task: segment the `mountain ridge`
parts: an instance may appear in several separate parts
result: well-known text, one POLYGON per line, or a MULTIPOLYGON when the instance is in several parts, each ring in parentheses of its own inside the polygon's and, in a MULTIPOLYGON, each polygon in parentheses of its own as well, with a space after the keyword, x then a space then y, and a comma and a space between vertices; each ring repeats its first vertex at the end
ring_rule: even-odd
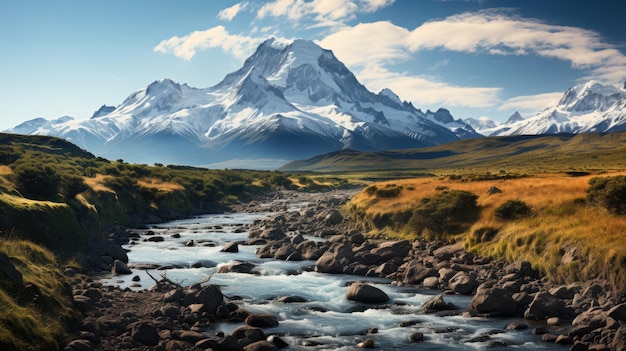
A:
POLYGON ((446 109, 425 113, 399 98, 392 90, 384 89, 377 94, 368 90, 333 53, 308 40, 296 40, 291 43, 268 39, 246 60, 240 69, 226 75, 222 81, 210 88, 196 88, 167 79, 157 80, 131 94, 113 109, 103 104, 89 120, 61 119, 48 121, 39 119, 25 122, 7 131, 28 134, 50 135, 64 138, 100 156, 140 163, 162 163, 204 165, 236 159, 245 159, 248 167, 257 158, 274 158, 282 161, 298 159, 340 149, 378 150, 435 145, 465 138, 480 137, 472 127, 460 120, 455 120, 446 109))

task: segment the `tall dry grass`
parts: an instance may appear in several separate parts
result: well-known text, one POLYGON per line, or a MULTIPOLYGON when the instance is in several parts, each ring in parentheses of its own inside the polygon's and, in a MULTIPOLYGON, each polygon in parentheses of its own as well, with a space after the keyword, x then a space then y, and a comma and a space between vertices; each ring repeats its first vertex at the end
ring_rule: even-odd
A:
MULTIPOLYGON (((466 248, 479 254, 505 258, 510 261, 527 260, 555 281, 570 282, 583 279, 604 278, 612 282, 616 288, 626 286, 626 217, 613 215, 604 209, 586 203, 586 192, 589 187, 589 181, 594 175, 574 177, 559 173, 538 175, 515 179, 464 182, 447 178, 413 179, 376 183, 377 187, 394 186, 403 188, 398 196, 391 198, 381 198, 365 191, 354 197, 349 206, 357 219, 368 224, 362 227, 372 233, 379 233, 406 238, 415 237, 406 226, 400 226, 396 223, 370 220, 374 218, 399 218, 396 213, 411 210, 425 198, 447 189, 469 191, 479 196, 477 202, 481 209, 479 219, 461 236, 449 237, 453 240, 464 240, 466 248), (530 216, 515 220, 505 220, 495 217, 494 210, 508 200, 520 200, 531 206, 530 216), (475 234, 487 228, 497 233, 491 240, 481 242, 475 234), (487 190, 495 186, 502 192, 489 195, 487 190), (390 224, 383 228, 376 227, 376 223, 390 224)), ((602 174, 602 176, 624 175, 622 173, 602 174)))

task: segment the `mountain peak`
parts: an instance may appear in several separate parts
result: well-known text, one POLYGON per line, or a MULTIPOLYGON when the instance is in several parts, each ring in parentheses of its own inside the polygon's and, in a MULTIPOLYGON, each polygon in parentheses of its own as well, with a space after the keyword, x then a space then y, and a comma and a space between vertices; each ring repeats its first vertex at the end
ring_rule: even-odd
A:
POLYGON ((99 108, 99 109, 94 112, 91 118, 93 119, 107 115, 113 111, 114 111, 116 107, 114 106, 108 106, 104 104, 99 108))
POLYGON ((520 121, 524 120, 523 116, 517 111, 515 111, 507 120, 505 123, 506 124, 511 124, 520 121))

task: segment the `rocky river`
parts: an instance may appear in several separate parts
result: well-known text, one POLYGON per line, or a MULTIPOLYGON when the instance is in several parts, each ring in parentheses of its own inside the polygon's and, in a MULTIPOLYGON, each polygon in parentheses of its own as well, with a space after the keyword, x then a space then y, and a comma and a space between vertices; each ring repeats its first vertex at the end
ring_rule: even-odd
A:
POLYGON ((626 337, 626 305, 600 281, 558 286, 547 281, 526 262, 508 263, 467 253, 460 244, 439 242, 376 240, 356 231, 338 209, 352 193, 348 192, 313 194, 286 192, 269 199, 238 206, 233 213, 207 215, 134 229, 115 234, 101 252, 101 264, 113 267, 113 273, 98 279, 76 278, 74 285, 75 300, 86 316, 75 339, 65 350, 247 350, 348 350, 362 348, 392 350, 444 350, 507 349, 623 350, 626 337))

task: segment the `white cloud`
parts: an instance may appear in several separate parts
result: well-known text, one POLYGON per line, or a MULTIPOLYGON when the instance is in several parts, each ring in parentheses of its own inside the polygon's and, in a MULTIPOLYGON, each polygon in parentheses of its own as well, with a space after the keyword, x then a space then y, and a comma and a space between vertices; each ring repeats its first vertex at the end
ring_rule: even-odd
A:
POLYGON ((220 48, 240 59, 244 59, 251 54, 254 50, 263 40, 246 36, 230 34, 223 26, 218 26, 202 31, 195 31, 182 37, 174 36, 168 39, 161 41, 153 50, 160 53, 166 54, 171 53, 180 58, 185 60, 189 60, 200 50, 211 48, 220 48))
POLYGON ((507 111, 514 110, 527 111, 534 113, 541 111, 547 107, 555 105, 563 95, 563 92, 554 92, 550 93, 547 93, 517 97, 511 98, 505 101, 498 107, 497 111, 507 111))
POLYGON ((247 7, 247 3, 238 3, 228 8, 222 10, 218 13, 218 17, 220 20, 231 21, 239 12, 247 7))
POLYGON ((382 8, 392 5, 395 1, 396 0, 361 0, 360 2, 362 6, 362 11, 366 13, 372 13, 377 11, 382 8))
POLYGON ((393 4, 395 0, 314 0, 310 1, 300 0, 277 0, 264 4, 257 13, 257 17, 262 19, 268 16, 277 17, 284 17, 293 22, 299 22, 305 19, 309 21, 313 21, 313 24, 305 24, 306 28, 327 27, 335 27, 342 26, 345 22, 356 18, 357 13, 372 13, 377 11, 382 8, 393 4))
POLYGON ((613 83, 626 79, 626 57, 620 51, 603 41, 598 33, 575 27, 552 25, 535 20, 518 17, 506 12, 490 10, 476 13, 465 13, 448 17, 442 20, 426 22, 412 31, 407 41, 407 48, 412 52, 442 48, 447 50, 463 52, 484 52, 494 55, 535 55, 568 61, 573 68, 592 70, 590 77, 613 83), (614 67, 610 71, 606 71, 605 67, 614 67), (596 71, 600 74, 594 77, 596 71))

